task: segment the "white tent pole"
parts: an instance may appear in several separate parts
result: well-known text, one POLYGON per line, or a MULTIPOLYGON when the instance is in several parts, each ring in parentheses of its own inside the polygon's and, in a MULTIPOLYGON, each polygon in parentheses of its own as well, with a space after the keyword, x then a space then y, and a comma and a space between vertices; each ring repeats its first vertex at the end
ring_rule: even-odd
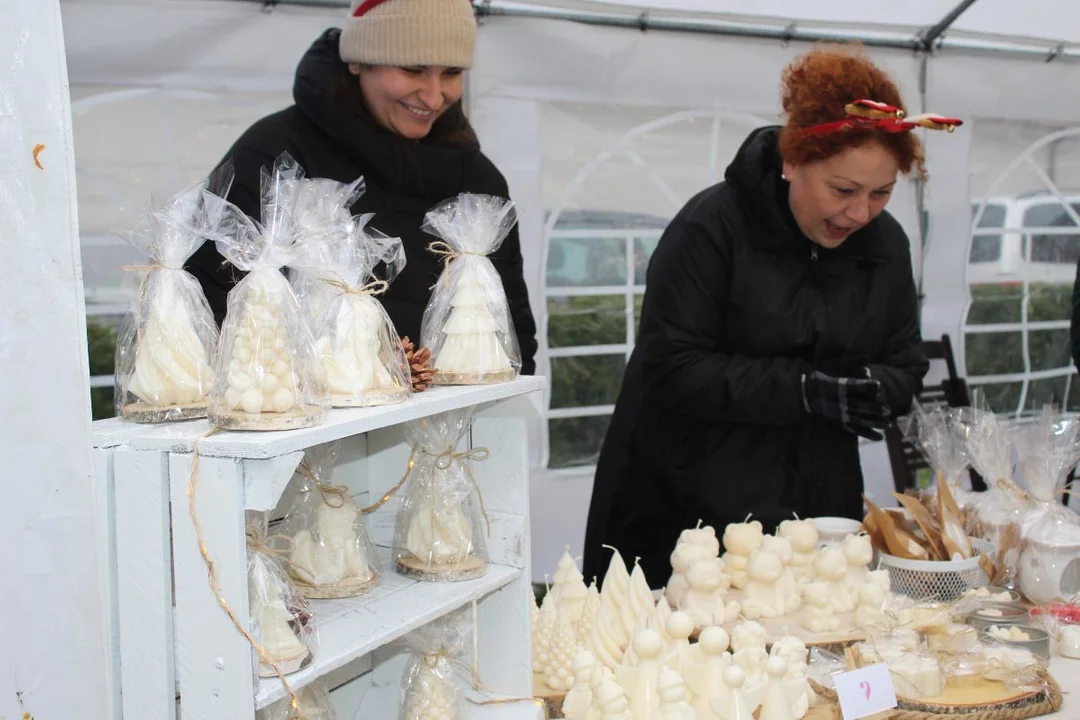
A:
MULTIPOLYGON (((941 36, 961 13, 977 0, 964 0, 939 22, 914 36, 898 31, 869 33, 839 29, 826 30, 801 27, 794 22, 784 27, 762 23, 744 22, 737 23, 719 19, 698 21, 658 17, 647 12, 632 16, 614 13, 577 11, 501 0, 473 0, 478 18, 501 16, 562 20, 600 26, 619 27, 646 32, 651 30, 711 34, 746 38, 771 39, 783 42, 858 42, 868 47, 920 51, 933 46, 934 53, 953 52, 960 54, 1023 58, 1048 62, 1059 60, 1080 60, 1080 47, 1029 40, 990 40, 979 38, 950 38, 941 36)), ((242 0, 262 5, 264 11, 272 11, 275 6, 286 5, 326 8, 349 8, 350 0, 242 0)))

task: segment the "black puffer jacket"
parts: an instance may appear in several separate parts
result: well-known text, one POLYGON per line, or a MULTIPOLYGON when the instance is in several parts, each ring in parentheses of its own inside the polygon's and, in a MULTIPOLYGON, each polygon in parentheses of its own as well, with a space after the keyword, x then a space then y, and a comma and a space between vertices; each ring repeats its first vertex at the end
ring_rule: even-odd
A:
MULTIPOLYGON (((304 169, 307 177, 350 182, 363 175, 367 190, 352 209, 354 213, 374 213, 372 227, 403 240, 407 266, 380 298, 399 332, 419 342, 422 315, 442 266, 439 258, 426 250, 435 237, 421 231, 424 214, 437 203, 466 191, 509 198, 506 180, 479 148, 448 147, 403 139, 337 102, 334 89, 341 75, 349 72, 337 53, 340 30, 330 29, 319 38, 301 60, 296 73, 293 106, 258 121, 241 136, 225 156, 234 161, 236 177, 228 199, 256 220, 260 214, 260 167, 270 168, 280 152, 288 151, 304 169)), ((518 232, 515 228, 491 258, 503 281, 522 354, 522 373, 531 374, 535 371, 536 327, 529 305, 518 232)), ((225 315, 227 293, 243 275, 224 260, 212 243, 207 243, 192 256, 187 267, 201 284, 220 325, 225 315)))
POLYGON ((617 546, 628 562, 638 556, 653 588, 665 584, 670 574, 669 556, 680 532, 702 519, 721 532, 727 523, 743 521, 750 512, 769 530, 783 518, 823 515, 862 517, 862 477, 856 435, 804 411, 800 376, 812 367, 863 359, 884 388, 892 411, 905 413, 929 366, 921 352, 916 291, 907 236, 895 220, 885 212, 835 250, 820 249, 799 232, 790 211, 777 148, 778 128, 762 128, 749 137, 726 172, 726 181, 699 193, 673 218, 650 261, 638 342, 631 357, 597 467, 585 546, 585 576, 602 574, 606 559, 600 545, 617 546))

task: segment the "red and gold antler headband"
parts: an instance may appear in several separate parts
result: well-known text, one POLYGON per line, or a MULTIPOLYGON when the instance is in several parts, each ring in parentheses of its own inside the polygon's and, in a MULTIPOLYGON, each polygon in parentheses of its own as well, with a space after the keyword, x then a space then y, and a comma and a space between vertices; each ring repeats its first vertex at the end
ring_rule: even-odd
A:
POLYGON ((918 127, 951 132, 963 124, 961 119, 932 114, 923 114, 912 116, 906 116, 903 110, 887 104, 866 99, 862 99, 845 105, 846 119, 807 127, 799 131, 802 135, 826 135, 864 129, 878 129, 891 133, 906 132, 918 127))

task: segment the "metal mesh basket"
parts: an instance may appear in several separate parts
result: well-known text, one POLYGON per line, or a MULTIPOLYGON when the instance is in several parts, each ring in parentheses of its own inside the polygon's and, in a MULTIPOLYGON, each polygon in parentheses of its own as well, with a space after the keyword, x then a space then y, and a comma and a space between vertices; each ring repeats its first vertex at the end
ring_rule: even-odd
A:
POLYGON ((992 545, 982 540, 973 540, 974 557, 957 561, 926 561, 905 559, 881 553, 877 567, 888 571, 893 592, 921 600, 933 599, 947 601, 957 599, 970 589, 982 587, 989 584, 989 579, 978 563, 979 554, 992 553, 992 545))

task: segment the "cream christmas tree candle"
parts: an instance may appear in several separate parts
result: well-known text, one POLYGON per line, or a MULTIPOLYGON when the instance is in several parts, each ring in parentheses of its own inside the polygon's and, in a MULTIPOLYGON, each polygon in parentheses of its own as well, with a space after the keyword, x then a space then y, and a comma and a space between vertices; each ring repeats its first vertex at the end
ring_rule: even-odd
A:
POLYGON ((548 649, 547 658, 548 662, 544 670, 545 682, 550 689, 557 691, 568 691, 573 684, 574 676, 572 665, 573 656, 577 646, 577 639, 571 621, 567 615, 560 613, 548 649))
POLYGON ((226 165, 195 186, 175 195, 146 215, 141 223, 124 237, 136 248, 150 257, 149 266, 137 268, 145 273, 140 280, 132 306, 118 333, 115 360, 116 391, 114 397, 117 415, 129 421, 155 423, 204 417, 214 377, 211 365, 218 343, 218 329, 202 289, 194 277, 183 269, 189 258, 217 228, 213 218, 207 213, 203 198, 206 193, 217 199, 227 194, 233 178, 231 166, 226 165))
POLYGON ((502 279, 487 255, 496 250, 517 221, 513 204, 506 200, 489 196, 462 194, 437 206, 425 215, 424 230, 442 239, 429 246, 429 250, 443 257, 445 265, 424 314, 421 330, 422 345, 431 349, 437 384, 470 384, 503 382, 513 378, 520 367, 521 359, 502 279))
POLYGON ((456 720, 460 717, 455 708, 457 690, 452 680, 452 671, 446 658, 440 657, 429 663, 425 661, 420 663, 416 675, 409 687, 404 704, 404 720, 456 720))
MULTIPOLYGON (((309 650, 305 643, 299 638, 290 625, 293 617, 283 598, 280 584, 282 580, 273 573, 265 571, 254 571, 249 573, 250 610, 251 618, 257 629, 256 634, 257 641, 269 658, 279 665, 295 663, 298 667, 299 662, 308 656, 309 650)), ((260 675, 273 674, 273 670, 260 664, 260 675)))

